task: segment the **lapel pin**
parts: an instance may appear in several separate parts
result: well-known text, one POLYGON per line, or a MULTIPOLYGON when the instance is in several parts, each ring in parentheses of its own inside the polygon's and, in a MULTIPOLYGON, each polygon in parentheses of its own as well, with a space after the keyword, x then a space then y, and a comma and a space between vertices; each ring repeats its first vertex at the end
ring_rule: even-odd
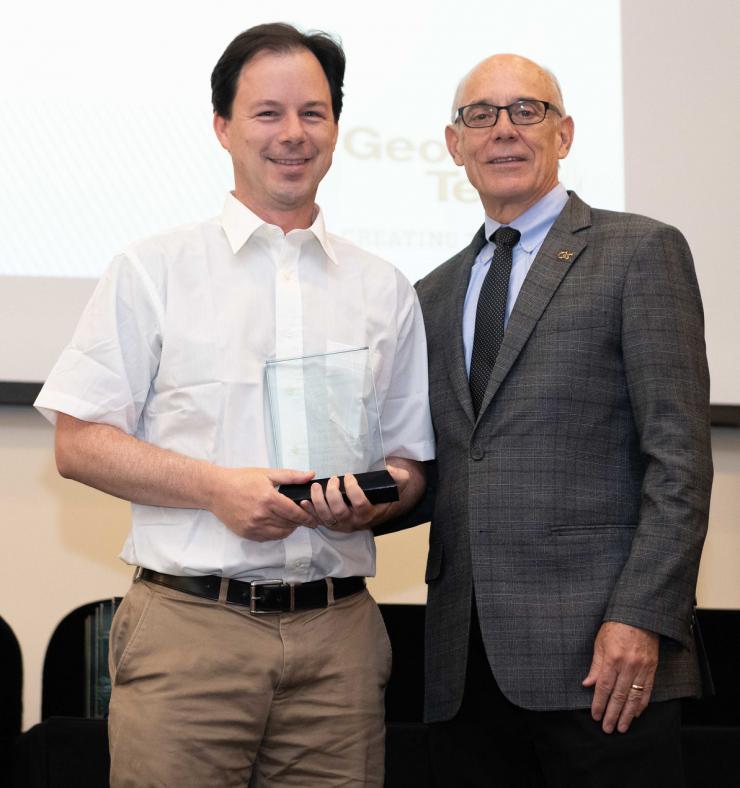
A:
POLYGON ((564 261, 569 261, 573 258, 574 254, 572 251, 566 250, 560 250, 557 255, 557 259, 564 261))

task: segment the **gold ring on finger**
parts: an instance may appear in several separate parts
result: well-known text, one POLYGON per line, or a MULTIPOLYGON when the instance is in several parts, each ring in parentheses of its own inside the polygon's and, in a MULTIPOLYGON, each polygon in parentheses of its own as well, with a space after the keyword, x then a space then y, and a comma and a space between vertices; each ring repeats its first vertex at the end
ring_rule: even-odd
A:
POLYGON ((637 692, 641 692, 644 691, 645 687, 643 685, 633 684, 632 683, 631 688, 637 692))

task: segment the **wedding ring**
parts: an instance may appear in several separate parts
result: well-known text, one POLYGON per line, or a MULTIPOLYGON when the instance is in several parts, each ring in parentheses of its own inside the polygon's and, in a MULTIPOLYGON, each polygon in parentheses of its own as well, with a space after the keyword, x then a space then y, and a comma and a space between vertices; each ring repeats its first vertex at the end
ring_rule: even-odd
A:
POLYGON ((645 687, 642 685, 632 684, 631 687, 634 691, 640 692, 644 691, 645 687))

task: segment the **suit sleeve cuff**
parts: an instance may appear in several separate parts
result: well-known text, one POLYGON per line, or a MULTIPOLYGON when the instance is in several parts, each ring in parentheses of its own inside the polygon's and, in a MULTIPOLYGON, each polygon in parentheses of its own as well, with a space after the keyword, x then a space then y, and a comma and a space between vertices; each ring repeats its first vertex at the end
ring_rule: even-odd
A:
POLYGON ((653 632, 661 636, 669 638, 677 642, 685 648, 690 648, 693 640, 693 626, 691 622, 663 616, 651 611, 622 605, 610 605, 604 615, 603 620, 621 623, 653 632))

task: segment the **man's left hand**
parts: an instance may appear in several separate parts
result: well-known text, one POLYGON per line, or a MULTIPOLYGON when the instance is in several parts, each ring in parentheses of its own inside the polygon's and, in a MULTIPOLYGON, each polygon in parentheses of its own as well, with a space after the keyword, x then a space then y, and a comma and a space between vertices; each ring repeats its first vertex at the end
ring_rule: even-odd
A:
POLYGON ((659 636, 653 632, 617 622, 607 621, 600 628, 595 641, 593 658, 589 674, 583 682, 583 687, 595 687, 591 710, 593 719, 602 722, 602 730, 607 733, 612 733, 616 727, 621 734, 628 730, 633 719, 640 716, 649 703, 658 662, 659 636))

